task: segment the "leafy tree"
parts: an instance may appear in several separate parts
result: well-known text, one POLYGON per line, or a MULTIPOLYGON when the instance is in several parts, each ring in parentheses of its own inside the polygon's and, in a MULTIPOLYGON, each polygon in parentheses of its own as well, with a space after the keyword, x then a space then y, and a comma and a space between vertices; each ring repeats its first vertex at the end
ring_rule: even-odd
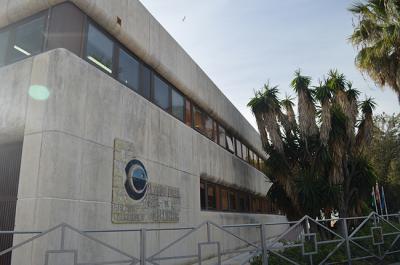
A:
POLYGON ((274 184, 269 191, 269 196, 281 209, 285 211, 290 219, 296 219, 306 214, 312 217, 320 216, 320 210, 329 216, 334 211, 338 211, 341 217, 360 214, 366 206, 365 201, 370 201, 370 192, 375 180, 375 176, 371 166, 365 156, 363 151, 370 145, 373 125, 372 114, 375 104, 371 98, 358 102, 359 93, 344 76, 335 70, 331 70, 325 80, 315 87, 311 88, 311 77, 305 76, 298 69, 291 84, 297 95, 298 118, 295 117, 293 98, 287 97, 281 101, 278 96, 278 88, 267 83, 261 90, 257 91, 248 104, 255 116, 263 145, 268 156, 266 174, 274 184), (357 117, 361 119, 358 123, 357 117))
POLYGON ((374 117, 374 127, 372 141, 371 145, 367 152, 365 152, 376 172, 379 183, 384 186, 387 205, 390 212, 396 212, 400 210, 400 198, 398 195, 400 192, 400 114, 386 115, 388 114, 382 114, 374 117))
POLYGON ((400 2, 395 0, 368 0, 356 3, 349 9, 356 17, 356 21, 354 27, 354 31, 350 38, 353 45, 359 50, 355 60, 357 67, 362 71, 366 73, 378 84, 382 86, 389 85, 398 95, 400 100, 400 35, 400 2))

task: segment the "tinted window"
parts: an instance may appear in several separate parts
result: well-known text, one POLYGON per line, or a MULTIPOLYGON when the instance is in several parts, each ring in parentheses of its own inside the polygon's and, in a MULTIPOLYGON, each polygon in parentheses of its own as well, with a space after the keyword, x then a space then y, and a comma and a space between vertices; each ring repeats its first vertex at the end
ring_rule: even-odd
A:
POLYGON ((204 131, 204 124, 203 115, 202 111, 198 108, 194 106, 193 108, 193 112, 194 128, 199 131, 202 132, 204 131))
POLYGON ((94 25, 89 24, 87 45, 86 50, 86 55, 88 60, 93 63, 98 67, 108 73, 112 74, 113 52, 113 43, 110 38, 109 38, 98 29, 93 26, 94 25))
POLYGON ((237 139, 236 140, 236 152, 237 156, 241 158, 243 157, 242 154, 242 146, 241 142, 237 139))
POLYGON ((150 98, 151 84, 151 70, 145 66, 141 64, 140 69, 140 86, 139 93, 143 96, 148 99, 150 98))
POLYGON ((249 161, 248 154, 248 150, 247 146, 243 144, 242 147, 243 158, 245 161, 249 161))
POLYGON ((123 83, 137 91, 139 88, 139 70, 140 65, 138 61, 123 50, 121 48, 119 51, 118 73, 118 79, 123 83))
POLYGON ((188 126, 192 126, 192 110, 191 106, 192 106, 190 101, 187 99, 186 98, 185 111, 185 122, 188 126))
POLYGON ((185 104, 184 105, 185 100, 183 96, 178 92, 174 89, 172 89, 172 114, 179 119, 183 121, 184 120, 185 104))
POLYGON ((218 133, 218 125, 216 121, 214 121, 213 126, 213 138, 214 142, 218 143, 218 138, 219 140, 218 133))
POLYGON ((245 212, 249 211, 249 199, 248 195, 244 194, 240 194, 239 197, 239 210, 245 212))
POLYGON ((225 129, 221 126, 218 127, 219 139, 219 143, 222 147, 226 148, 226 140, 225 129))
POLYGON ((233 138, 231 136, 227 135, 226 136, 227 149, 231 152, 234 153, 235 151, 234 143, 233 142, 233 138))
POLYGON ((235 210, 237 209, 236 202, 236 193, 234 192, 229 192, 229 209, 231 210, 235 210))
POLYGON ((215 209, 216 207, 216 196, 215 187, 213 186, 207 185, 207 198, 208 208, 211 209, 215 209))
POLYGON ((170 106, 169 95, 169 88, 168 84, 155 75, 154 76, 154 90, 153 99, 154 103, 161 107, 163 109, 167 111, 168 111, 170 106))
POLYGON ((249 148, 249 160, 250 164, 254 165, 252 164, 254 164, 253 161, 254 163, 253 159, 254 161, 253 153, 249 148))
POLYGON ((5 65, 6 63, 6 56, 8 52, 8 46, 9 38, 10 34, 9 31, 3 31, 5 32, 0 32, 0 66, 5 65))
POLYGON ((224 189, 221 189, 221 210, 228 210, 229 208, 229 204, 228 191, 224 189))
POLYGON ((200 185, 200 195, 201 209, 205 209, 206 208, 205 193, 205 184, 201 182, 200 185))
POLYGON ((14 62, 34 54, 36 54, 42 51, 42 48, 44 36, 44 17, 40 17, 24 24, 20 25, 15 28, 15 37, 11 44, 11 49, 9 54, 10 58, 9 62, 14 62))
POLYGON ((206 113, 204 116, 205 132, 206 136, 210 139, 213 140, 213 121, 211 117, 209 117, 206 113))

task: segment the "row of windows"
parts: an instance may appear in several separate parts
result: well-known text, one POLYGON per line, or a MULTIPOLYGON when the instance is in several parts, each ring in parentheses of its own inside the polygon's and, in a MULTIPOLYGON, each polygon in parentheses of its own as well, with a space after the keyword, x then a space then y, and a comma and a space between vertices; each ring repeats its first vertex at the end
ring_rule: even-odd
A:
MULTIPOLYGON (((93 23, 87 23, 85 47, 83 56, 89 62, 115 78, 128 87, 135 91, 189 126, 193 128, 221 146, 258 169, 263 171, 265 162, 252 150, 239 139, 235 137, 220 124, 199 107, 194 104, 179 91, 141 61, 93 23)), ((46 23, 46 15, 43 13, 10 26, 0 32, 0 66, 14 62, 39 53, 45 49, 46 23)))
POLYGON ((259 196, 256 196, 250 193, 230 188, 202 180, 200 182, 200 195, 201 209, 204 210, 227 211, 232 212, 241 212, 260 213, 264 213, 273 214, 278 213, 278 209, 274 205, 273 203, 267 200, 267 198, 259 196))
POLYGON ((213 119, 204 111, 193 103, 165 80, 138 60, 135 56, 117 44, 112 41, 112 39, 100 30, 93 24, 89 22, 88 29, 86 51, 86 59, 107 73, 112 75, 127 86, 134 90, 177 118, 228 150, 260 170, 264 170, 264 161, 258 155, 239 140, 231 135, 225 130, 223 126, 213 119))

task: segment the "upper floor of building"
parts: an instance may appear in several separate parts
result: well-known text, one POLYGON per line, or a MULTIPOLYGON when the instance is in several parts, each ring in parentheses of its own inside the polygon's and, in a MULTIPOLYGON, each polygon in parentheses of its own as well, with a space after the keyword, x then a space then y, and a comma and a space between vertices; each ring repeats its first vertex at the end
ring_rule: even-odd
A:
POLYGON ((5 7, 0 12, 0 65, 8 64, 44 51, 56 48, 66 48, 114 78, 208 138, 260 170, 263 169, 265 156, 261 148, 260 137, 256 131, 191 58, 150 14, 139 1, 92 1, 88 0, 58 1, 14 1, 0 0, 0 4, 5 7))

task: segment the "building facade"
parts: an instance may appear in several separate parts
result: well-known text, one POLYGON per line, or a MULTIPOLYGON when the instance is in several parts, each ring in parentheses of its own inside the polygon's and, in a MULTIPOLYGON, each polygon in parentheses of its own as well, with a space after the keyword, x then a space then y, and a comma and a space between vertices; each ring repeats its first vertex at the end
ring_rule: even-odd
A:
MULTIPOLYGON (((53 0, 0 0, 0 44, 0 158, 2 165, 0 176, 0 230, 41 230, 64 222, 80 228, 107 229, 149 227, 168 227, 198 224, 207 219, 220 224, 267 222, 285 220, 284 216, 277 214, 272 205, 265 197, 270 185, 263 171, 266 158, 257 132, 190 57, 137 0, 75 0, 71 1, 53 0)), ((43 264, 41 253, 51 240, 26 246, 30 250, 12 254, 12 264, 43 264)), ((122 236, 107 239, 122 248, 133 243, 122 236)), ((23 238, 3 237, 0 245, 4 248, 23 238)), ((157 236, 150 241, 156 250, 161 248, 166 240, 157 236)), ((178 250, 183 252, 191 245, 186 243, 178 250)), ((2 257, 4 263, 10 263, 11 256, 2 257)))

